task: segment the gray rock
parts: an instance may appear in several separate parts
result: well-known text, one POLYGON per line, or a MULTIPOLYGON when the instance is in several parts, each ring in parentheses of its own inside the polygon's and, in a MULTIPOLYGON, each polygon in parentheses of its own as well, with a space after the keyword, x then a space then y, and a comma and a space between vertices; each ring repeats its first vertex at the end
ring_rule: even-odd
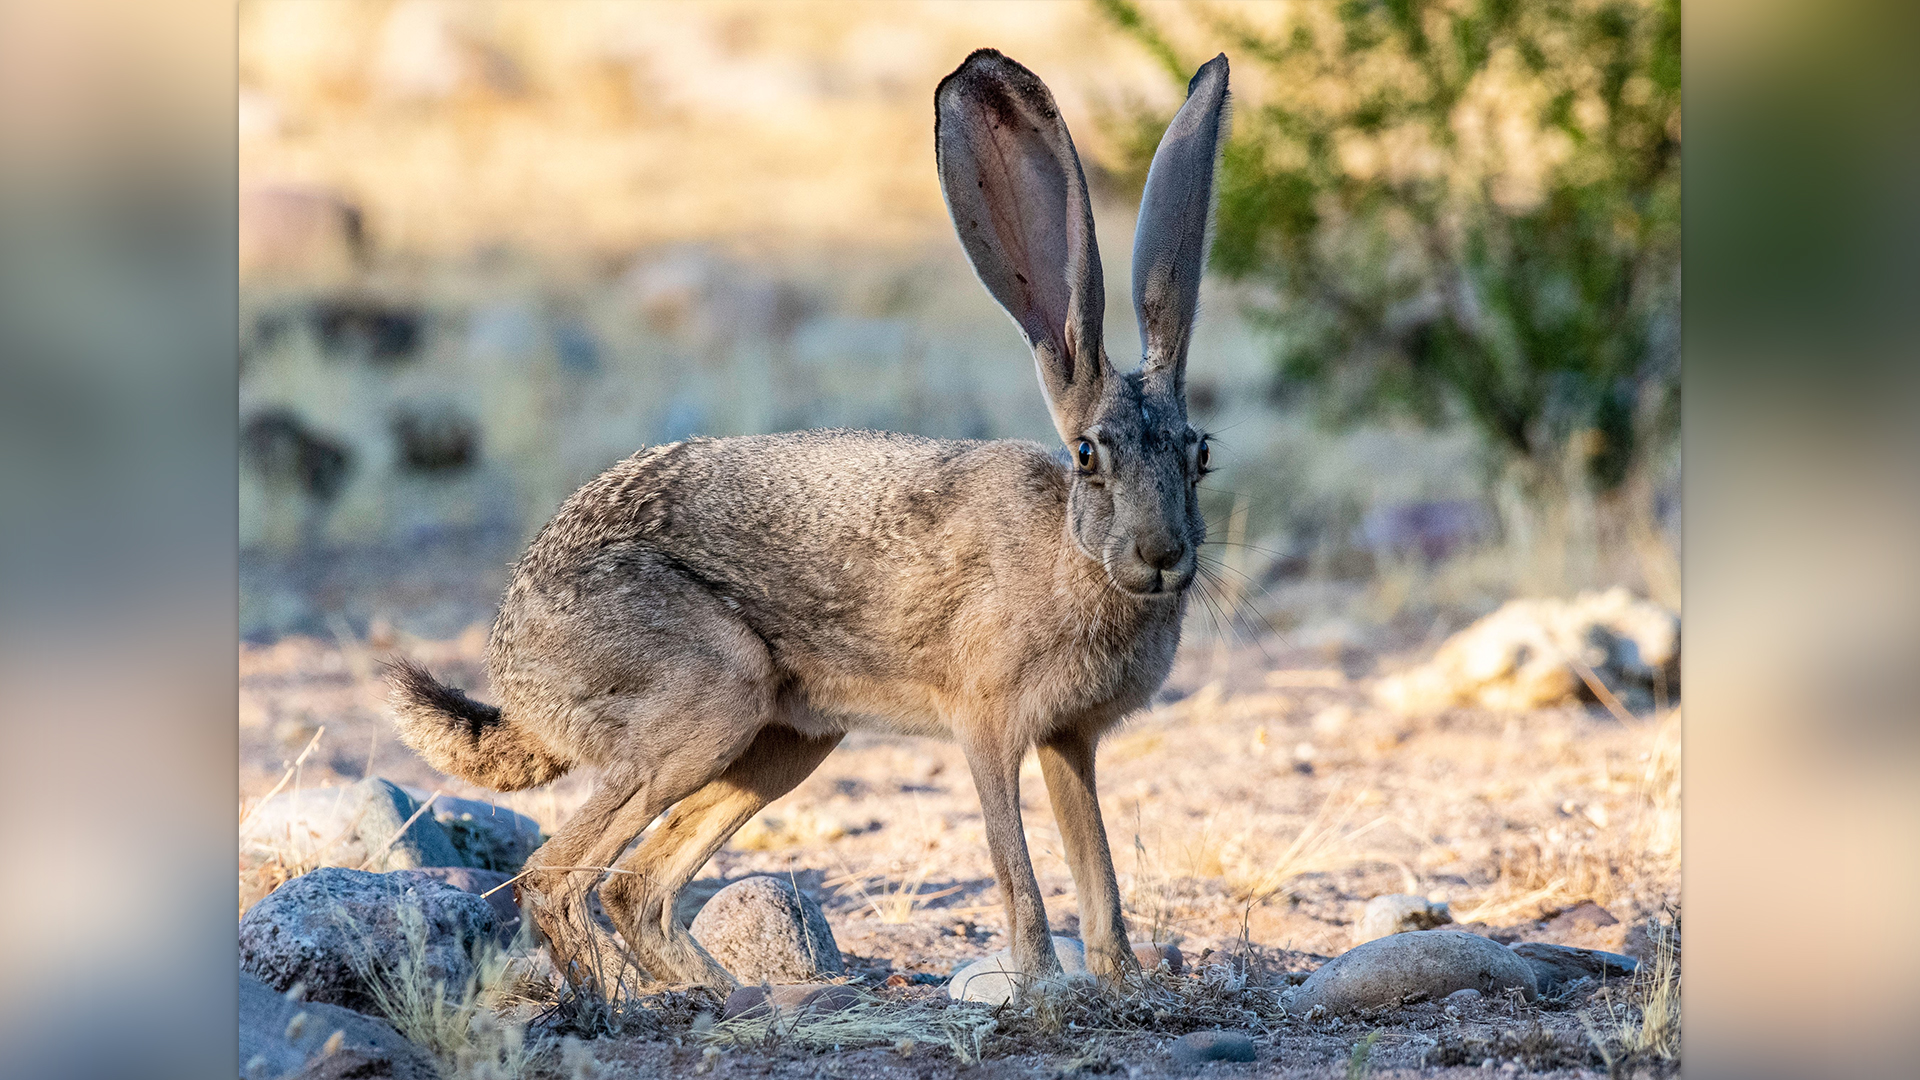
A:
POLYGON ((1171 974, 1178 975, 1185 971, 1184 956, 1176 945, 1145 942, 1132 943, 1130 947, 1142 969, 1146 971, 1154 970, 1164 963, 1171 974))
POLYGON ((431 812, 420 815, 402 834, 401 828, 420 806, 405 790, 382 778, 371 777, 350 786, 281 793, 252 809, 239 835, 240 859, 251 867, 275 858, 285 865, 338 866, 384 870, 467 865, 431 812))
POLYGON ((438 880, 467 892, 482 896, 493 909, 497 922, 497 937, 502 946, 512 945, 521 924, 521 915, 511 883, 513 876, 505 872, 461 867, 425 868, 411 872, 438 880))
POLYGON ((1459 990, 1447 995, 1443 1001, 1456 1006, 1465 1006, 1479 1002, 1484 999, 1482 993, 1476 989, 1469 988, 1459 990))
POLYGON ((244 1080, 275 1080, 292 1075, 317 1079, 321 1074, 402 1080, 437 1080, 438 1074, 434 1061, 424 1050, 406 1040, 384 1021, 336 1006, 318 1002, 292 1000, 244 973, 238 979, 238 1018, 239 1076, 244 1080), (332 1055, 323 1055, 324 1047, 337 1031, 342 1041, 332 1055))
POLYGON ((1407 894, 1389 894, 1376 897, 1367 903, 1362 917, 1356 925, 1353 940, 1356 945, 1398 933, 1432 929, 1454 922, 1446 902, 1435 903, 1423 897, 1407 894))
MULTIPOLYGON (((948 982, 947 993, 952 1000, 978 1002, 994 1005, 1004 1004, 1012 1000, 1025 978, 1014 969, 1011 948, 1007 948, 964 966, 955 972, 948 982)), ((1055 936, 1052 941, 1064 975, 1069 978, 1088 976, 1083 943, 1077 940, 1055 936)))
POLYGON ((1430 930, 1400 933, 1359 945, 1317 969, 1299 988, 1283 993, 1282 1002, 1291 1013, 1302 1014, 1320 1005, 1334 1014, 1403 1003, 1408 999, 1441 999, 1457 990, 1472 988, 1490 996, 1501 996, 1510 988, 1519 988, 1529 1001, 1538 997, 1532 969, 1515 952, 1486 938, 1458 931, 1430 930))
POLYGON ((1175 1062, 1184 1065, 1198 1065, 1213 1061, 1250 1062, 1256 1060, 1254 1044, 1249 1036, 1236 1032, 1214 1030, 1190 1032, 1173 1041, 1169 1048, 1175 1062))
POLYGON ((1582 978, 1598 981, 1630 977, 1637 968, 1637 961, 1623 954, 1536 942, 1511 945, 1511 950, 1525 961, 1533 972, 1539 990, 1543 995, 1556 996, 1582 978))
POLYGON ((723 1006, 722 1019, 763 1016, 771 1012, 787 1017, 803 1012, 838 1012, 859 1004, 860 994, 849 985, 786 984, 774 986, 753 986, 743 987, 731 993, 723 1006))
POLYGON ((483 942, 490 945, 498 926, 491 906, 478 896, 412 870, 378 874, 339 868, 323 868, 295 878, 254 905, 239 921, 240 969, 280 992, 304 982, 308 999, 365 1011, 378 1008, 366 981, 369 974, 393 980, 406 968, 425 985, 444 984, 446 994, 459 995, 474 973, 473 953, 483 942))
MULTIPOLYGON (((540 825, 529 817, 484 801, 454 798, 443 795, 434 800, 429 813, 448 837, 462 861, 452 864, 516 874, 543 841, 540 825)), ((430 793, 410 788, 404 791, 417 802, 424 802, 430 793)))
POLYGON ((368 777, 349 788, 357 804, 356 831, 372 869, 377 871, 462 866, 466 863, 430 812, 420 814, 420 803, 398 785, 379 777, 368 777))
POLYGON ((743 983, 797 983, 845 973, 844 961, 820 907, 786 879, 763 875, 746 878, 719 890, 702 908, 690 927, 692 935, 722 967, 743 983))

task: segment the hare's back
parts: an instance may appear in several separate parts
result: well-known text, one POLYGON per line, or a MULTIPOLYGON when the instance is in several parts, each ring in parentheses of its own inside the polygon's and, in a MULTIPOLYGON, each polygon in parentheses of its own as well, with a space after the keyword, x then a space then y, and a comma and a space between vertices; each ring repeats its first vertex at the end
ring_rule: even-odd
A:
POLYGON ((637 544, 666 554, 702 580, 776 601, 784 597, 804 603, 871 590, 885 578, 963 560, 1018 557, 1059 537, 1067 489, 1062 465, 1039 444, 1011 441, 941 440, 886 432, 823 430, 724 438, 700 438, 644 449, 578 489, 536 540, 522 568, 556 572, 585 568, 611 549, 637 544))

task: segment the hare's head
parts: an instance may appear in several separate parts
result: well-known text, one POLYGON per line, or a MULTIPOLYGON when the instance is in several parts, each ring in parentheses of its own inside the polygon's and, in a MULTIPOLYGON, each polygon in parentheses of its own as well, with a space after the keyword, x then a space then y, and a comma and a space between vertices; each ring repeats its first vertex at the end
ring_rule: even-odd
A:
POLYGON ((1137 226, 1133 262, 1133 293, 1142 339, 1142 364, 1136 372, 1117 373, 1108 362, 1102 342, 1103 282, 1085 179, 1068 131, 1048 90, 1034 74, 995 50, 975 51, 936 91, 936 156, 945 198, 963 245, 984 285, 1013 317, 1032 349, 1051 416, 1065 447, 1071 476, 1067 527, 1080 550, 1099 561, 1115 588, 1140 597, 1177 596, 1192 581, 1205 528, 1195 489, 1208 467, 1208 441, 1187 420, 1184 371, 1208 245, 1215 164, 1227 129, 1228 64, 1223 54, 1202 67, 1189 85, 1189 98, 1167 130, 1152 162, 1137 226))

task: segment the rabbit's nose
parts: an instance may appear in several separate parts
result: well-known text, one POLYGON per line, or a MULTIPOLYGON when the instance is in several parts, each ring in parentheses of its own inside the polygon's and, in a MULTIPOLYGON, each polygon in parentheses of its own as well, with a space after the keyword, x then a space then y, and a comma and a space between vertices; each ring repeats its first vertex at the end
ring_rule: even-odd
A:
POLYGON ((1184 546, 1169 535, 1136 540, 1135 545, 1136 552, 1141 561, 1154 568, 1162 571, 1169 570, 1176 566, 1185 554, 1184 546))

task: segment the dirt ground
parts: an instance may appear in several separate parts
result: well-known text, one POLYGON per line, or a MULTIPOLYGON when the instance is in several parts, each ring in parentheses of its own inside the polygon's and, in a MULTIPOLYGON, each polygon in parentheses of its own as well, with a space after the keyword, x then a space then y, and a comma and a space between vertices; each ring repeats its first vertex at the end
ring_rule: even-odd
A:
MULTIPOLYGON (((604 1076, 967 1077, 1182 1074, 1166 1045, 1187 1030, 1227 1026, 1255 1038, 1256 1063, 1206 1065, 1209 1076, 1589 1075, 1608 1071, 1600 1044, 1637 1014, 1631 986, 1615 986, 1560 1002, 1484 1002, 1461 1009, 1430 1001, 1359 1019, 1285 1017, 1274 992, 1348 947, 1364 901, 1384 893, 1411 892, 1451 903, 1456 922, 1505 942, 1538 940, 1653 957, 1656 940, 1677 941, 1679 890, 1679 714, 1624 723, 1599 709, 1571 706, 1510 716, 1469 710, 1413 720, 1373 706, 1371 680, 1423 653, 1419 640, 1379 651, 1307 648, 1270 636, 1232 648, 1204 640, 1189 646, 1154 708, 1105 740, 1099 758, 1104 811, 1134 939, 1177 943, 1194 974, 1125 1002, 1000 1014, 973 1064, 945 1045, 810 1048, 802 1038, 714 1041, 697 991, 661 997, 632 1030, 589 1043, 604 1076)), ((937 741, 855 734, 803 785, 742 830, 690 890, 686 912, 727 882, 756 872, 789 875, 821 902, 856 980, 884 999, 943 1007, 940 979, 1006 942, 976 797, 958 748, 937 741)), ((376 628, 368 640, 293 638, 240 651, 241 796, 257 799, 312 745, 290 784, 336 786, 375 773, 424 790, 499 801, 555 829, 590 791, 591 776, 569 776, 546 788, 501 797, 434 772, 395 740, 383 713, 377 658, 398 649, 484 697, 483 626, 450 641, 424 641, 376 628)), ((1055 934, 1076 935, 1075 892, 1036 765, 1021 775, 1029 842, 1055 934)), ((1673 1062, 1640 1063, 1663 1074, 1673 1062)))

